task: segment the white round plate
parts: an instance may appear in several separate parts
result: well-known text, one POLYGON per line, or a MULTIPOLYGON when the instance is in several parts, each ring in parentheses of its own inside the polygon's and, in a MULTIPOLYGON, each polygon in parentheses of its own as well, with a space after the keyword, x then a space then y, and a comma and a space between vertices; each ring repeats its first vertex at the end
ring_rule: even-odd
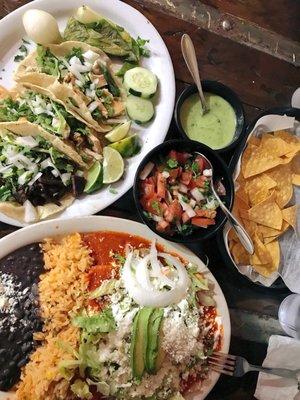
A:
MULTIPOLYGON (((67 19, 73 14, 76 9, 84 4, 89 6, 104 16, 126 29, 134 38, 141 37, 149 40, 147 47, 151 53, 151 57, 142 59, 142 64, 156 74, 159 80, 159 91, 156 102, 155 109, 156 114, 153 121, 143 126, 134 125, 134 131, 140 134, 142 142, 142 148, 139 154, 127 160, 124 179, 113 185, 118 194, 111 193, 108 187, 104 188, 92 195, 83 196, 61 213, 55 216, 60 219, 89 215, 99 212, 114 202, 129 190, 132 186, 136 169, 140 162, 149 151, 164 140, 168 130, 173 113, 175 98, 175 82, 173 66, 168 50, 161 37, 149 20, 132 7, 118 0, 35 0, 13 12, 0 21, 0 69, 1 85, 10 88, 14 85, 12 77, 16 65, 13 60, 18 51, 25 33, 22 23, 22 16, 26 10, 36 8, 44 10, 52 14, 57 20, 62 31, 66 25, 67 19)), ((7 217, 0 213, 0 221, 17 226, 27 225, 7 217)))
MULTIPOLYGON (((214 283, 215 297, 218 313, 221 317, 223 328, 223 339, 221 351, 228 354, 231 332, 231 328, 228 307, 222 291, 218 283, 204 263, 189 250, 182 245, 169 242, 154 234, 143 224, 128 220, 111 217, 100 216, 87 217, 63 220, 53 220, 41 222, 24 228, 0 239, 0 259, 20 247, 31 243, 40 241, 47 237, 59 235, 65 235, 74 232, 109 231, 125 232, 126 233, 140 236, 149 240, 156 239, 158 243, 164 246, 167 251, 178 253, 182 257, 200 266, 208 279, 214 283)), ((186 398, 192 400, 203 400, 215 385, 220 375, 215 372, 211 372, 208 379, 204 383, 200 392, 194 392, 186 398)), ((0 392, 0 400, 6 400, 8 396, 0 392)))

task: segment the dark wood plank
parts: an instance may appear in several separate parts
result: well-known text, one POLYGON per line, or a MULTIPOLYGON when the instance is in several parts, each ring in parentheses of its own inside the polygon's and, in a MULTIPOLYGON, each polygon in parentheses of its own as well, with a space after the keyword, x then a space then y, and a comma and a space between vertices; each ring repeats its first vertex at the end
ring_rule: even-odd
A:
POLYGON ((299 69, 284 61, 275 58, 269 55, 239 44, 202 29, 198 29, 194 26, 184 21, 159 12, 149 7, 139 5, 133 0, 125 1, 141 11, 154 25, 162 36, 170 52, 175 70, 176 79, 186 82, 191 82, 191 78, 183 60, 180 49, 180 38, 183 33, 187 33, 191 35, 195 45, 199 64, 203 78, 220 80, 237 92, 243 102, 249 105, 264 109, 277 106, 288 106, 293 92, 300 82, 299 69), (276 70, 276 79, 274 75, 276 70))
POLYGON ((299 41, 300 37, 299 17, 300 15, 300 2, 293 0, 259 1, 261 0, 201 0, 201 2, 207 4, 216 8, 223 12, 228 13, 252 22, 262 27, 270 30, 294 40, 299 41))

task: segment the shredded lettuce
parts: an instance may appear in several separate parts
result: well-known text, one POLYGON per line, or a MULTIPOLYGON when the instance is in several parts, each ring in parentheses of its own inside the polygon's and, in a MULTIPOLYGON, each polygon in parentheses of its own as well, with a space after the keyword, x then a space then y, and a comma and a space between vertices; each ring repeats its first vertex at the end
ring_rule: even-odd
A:
POLYGON ((107 333, 116 330, 116 324, 112 314, 111 308, 107 308, 100 313, 91 316, 79 315, 72 319, 74 326, 81 328, 86 332, 89 333, 107 333))
POLYGON ((193 265, 192 265, 187 268, 187 270, 191 280, 193 289, 198 290, 205 290, 205 291, 209 290, 208 284, 208 280, 201 275, 201 273, 199 273, 197 266, 193 265))

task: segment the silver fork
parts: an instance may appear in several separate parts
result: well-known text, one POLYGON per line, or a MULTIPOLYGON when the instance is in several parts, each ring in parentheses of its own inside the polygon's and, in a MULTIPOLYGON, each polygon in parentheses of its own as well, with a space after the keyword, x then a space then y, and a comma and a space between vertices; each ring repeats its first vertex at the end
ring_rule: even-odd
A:
POLYGON ((271 368, 253 365, 249 364, 247 360, 240 356, 236 356, 219 352, 215 352, 210 356, 208 358, 208 362, 214 371, 224 374, 236 377, 240 377, 249 372, 254 371, 262 372, 275 375, 282 377, 296 380, 298 383, 298 388, 300 384, 300 369, 296 370, 292 370, 280 368, 271 368))

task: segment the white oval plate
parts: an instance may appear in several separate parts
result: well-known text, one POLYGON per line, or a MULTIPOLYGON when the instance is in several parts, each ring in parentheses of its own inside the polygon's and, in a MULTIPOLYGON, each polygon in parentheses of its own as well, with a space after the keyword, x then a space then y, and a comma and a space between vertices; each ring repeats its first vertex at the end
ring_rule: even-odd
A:
MULTIPOLYGON (((143 224, 128 220, 111 217, 101 216, 86 217, 64 220, 54 220, 41 222, 24 228, 13 233, 5 237, 0 240, 0 259, 17 249, 31 243, 40 241, 46 237, 61 235, 65 235, 74 232, 109 231, 125 232, 126 233, 140 236, 149 240, 156 238, 157 242, 165 247, 167 251, 178 253, 184 258, 200 266, 201 270, 206 273, 207 278, 214 283, 215 297, 218 313, 221 317, 223 326, 223 339, 221 351, 228 354, 231 332, 231 328, 228 307, 222 291, 216 280, 204 263, 189 250, 184 246, 174 243, 169 242, 154 234, 143 224)), ((195 400, 203 400, 211 390, 219 378, 219 373, 211 372, 208 379, 204 383, 200 392, 191 393, 186 399, 195 400)), ((14 396, 8 398, 7 394, 0 392, 0 400, 14 399, 14 396)))
MULTIPOLYGON (((143 58, 142 64, 156 74, 159 80, 159 90, 155 107, 155 117, 152 122, 144 126, 134 125, 133 130, 139 134, 142 141, 142 148, 140 153, 126 162, 125 178, 113 185, 118 194, 112 194, 107 187, 94 194, 83 197, 74 201, 74 203, 61 213, 55 216, 60 219, 89 215, 99 212, 114 202, 129 190, 132 186, 136 169, 140 162, 149 151, 164 140, 169 127, 173 112, 175 97, 175 82, 173 66, 167 47, 157 31, 147 18, 132 7, 117 0, 35 0, 10 14, 0 21, 0 77, 2 77, 0 84, 8 88, 14 85, 12 77, 16 65, 13 60, 25 34, 22 23, 22 16, 26 10, 36 8, 42 9, 51 13, 57 20, 61 30, 65 27, 67 20, 79 6, 85 4, 124 28, 135 38, 139 36, 150 41, 147 45, 151 53, 150 58, 143 58)), ((0 221, 17 226, 25 226, 23 224, 0 213, 0 221)))

